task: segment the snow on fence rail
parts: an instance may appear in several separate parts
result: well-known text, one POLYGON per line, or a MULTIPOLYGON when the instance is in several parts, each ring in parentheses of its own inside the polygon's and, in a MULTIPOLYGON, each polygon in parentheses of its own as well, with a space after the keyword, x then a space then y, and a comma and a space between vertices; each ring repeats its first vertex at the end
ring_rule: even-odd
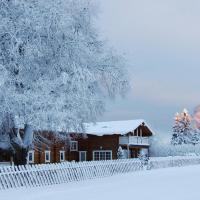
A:
MULTIPOLYGON (((98 178, 115 175, 115 174, 131 172, 136 171, 143 170, 143 166, 139 159, 123 159, 122 160, 100 161, 81 162, 77 163, 73 162, 67 162, 56 164, 31 165, 21 166, 14 166, 4 167, 0 168, 0 190, 5 189, 23 187, 32 187, 64 183, 76 181, 80 181, 89 179, 98 178)), ((178 157, 156 158, 151 158, 147 167, 148 169, 152 169, 168 167, 180 166, 184 166, 194 164, 200 164, 200 157, 178 157)))
POLYGON ((28 165, 24 166, 18 166, 4 167, 0 168, 0 189, 14 188, 21 187, 31 187, 47 185, 57 184, 75 181, 79 181, 88 179, 104 177, 109 176, 116 174, 129 172, 141 170, 142 168, 140 161, 131 159, 133 160, 120 160, 102 161, 80 162, 79 163, 73 162, 65 162, 57 164, 28 165))

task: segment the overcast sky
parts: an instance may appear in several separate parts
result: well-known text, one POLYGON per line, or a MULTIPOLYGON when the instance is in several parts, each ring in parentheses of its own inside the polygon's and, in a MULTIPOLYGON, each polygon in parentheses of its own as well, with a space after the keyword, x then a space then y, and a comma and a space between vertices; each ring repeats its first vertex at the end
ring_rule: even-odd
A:
POLYGON ((97 24, 103 37, 119 52, 124 54, 128 61, 132 88, 125 99, 118 99, 114 102, 107 102, 107 112, 98 120, 121 120, 143 118, 152 125, 152 127, 162 133, 166 134, 170 132, 173 121, 174 114, 185 107, 192 111, 194 107, 200 103, 200 81, 199 77, 200 73, 200 0, 105 0, 99 0, 101 9, 97 24))

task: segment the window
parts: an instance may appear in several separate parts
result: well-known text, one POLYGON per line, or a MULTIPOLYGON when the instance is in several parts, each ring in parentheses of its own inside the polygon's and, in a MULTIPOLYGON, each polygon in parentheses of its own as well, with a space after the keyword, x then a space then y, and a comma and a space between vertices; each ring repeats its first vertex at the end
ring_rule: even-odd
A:
POLYGON ((45 151, 45 163, 51 162, 50 161, 50 151, 45 151))
POLYGON ((93 151, 93 160, 97 161, 98 160, 111 160, 112 158, 112 151, 107 151, 109 150, 103 151, 104 150, 100 151, 93 151))
POLYGON ((60 162, 66 161, 65 160, 65 151, 60 151, 60 162))
POLYGON ((28 156, 27 160, 28 164, 34 163, 34 151, 32 150, 28 152, 28 156))
POLYGON ((79 161, 81 161, 82 162, 87 160, 86 154, 88 153, 85 151, 80 151, 79 154, 79 161))
POLYGON ((78 151, 78 142, 76 141, 71 141, 70 144, 70 151, 78 151))

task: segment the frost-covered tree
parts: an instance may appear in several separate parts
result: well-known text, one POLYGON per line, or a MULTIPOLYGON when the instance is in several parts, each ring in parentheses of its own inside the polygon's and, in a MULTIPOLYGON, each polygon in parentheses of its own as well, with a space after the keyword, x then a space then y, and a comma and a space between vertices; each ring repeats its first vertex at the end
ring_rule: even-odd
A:
POLYGON ((186 109, 185 108, 181 114, 177 113, 175 117, 175 125, 173 127, 173 133, 171 141, 172 144, 175 145, 188 144, 192 142, 193 135, 193 131, 191 127, 191 117, 186 109))
POLYGON ((104 108, 104 99, 107 97, 113 97, 119 94, 124 94, 128 85, 123 59, 108 48, 104 41, 100 40, 93 20, 96 14, 96 7, 93 1, 87 0, 44 0, 0 0, 0 22, 1 20, 0 32, 0 121, 2 125, 1 134, 5 140, 9 140, 11 148, 15 151, 17 146, 27 151, 33 140, 33 129, 41 129, 69 131, 83 131, 83 122, 91 121, 95 121, 97 116, 103 112, 104 108), (25 133, 23 137, 16 130, 17 123, 25 125, 25 133))
POLYGON ((190 143, 194 145, 199 144, 200 142, 200 133, 199 129, 193 129, 191 133, 190 143))
POLYGON ((200 105, 196 106, 194 110, 193 117, 194 125, 196 129, 200 130, 200 105))

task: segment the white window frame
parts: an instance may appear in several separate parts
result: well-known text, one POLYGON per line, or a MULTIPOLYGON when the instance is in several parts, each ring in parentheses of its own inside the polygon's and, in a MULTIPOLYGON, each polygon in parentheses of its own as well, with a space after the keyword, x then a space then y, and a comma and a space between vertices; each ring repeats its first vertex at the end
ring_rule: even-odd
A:
POLYGON ((30 150, 29 152, 28 150, 27 163, 29 164, 33 164, 34 162, 34 150, 30 150), (29 160, 29 154, 32 154, 32 160, 29 160))
POLYGON ((79 161, 81 162, 87 161, 87 151, 79 151, 79 161), (85 153, 85 160, 83 161, 81 159, 81 153, 85 153))
POLYGON ((78 151, 78 141, 71 141, 70 144, 70 151, 78 151), (71 148, 74 146, 71 144, 75 143, 76 144, 76 148, 75 149, 71 148))
POLYGON ((45 153, 45 163, 50 163, 51 161, 51 151, 50 150, 46 150, 45 153), (46 156, 47 152, 49 155, 49 160, 46 160, 46 156))
MULTIPOLYGON (((100 152, 106 152, 104 153, 109 152, 111 155, 111 159, 109 160, 112 160, 112 150, 97 150, 93 151, 93 161, 97 161, 100 160, 100 152), (97 160, 95 160, 95 153, 98 152, 99 154, 99 159, 97 160)), ((107 159, 102 159, 105 160, 107 159)), ((106 154, 105 153, 105 155, 106 155, 106 154)))
POLYGON ((65 151, 61 150, 60 153, 60 162, 64 162, 65 160, 65 151), (63 153, 63 159, 62 161, 61 156, 63 153))

